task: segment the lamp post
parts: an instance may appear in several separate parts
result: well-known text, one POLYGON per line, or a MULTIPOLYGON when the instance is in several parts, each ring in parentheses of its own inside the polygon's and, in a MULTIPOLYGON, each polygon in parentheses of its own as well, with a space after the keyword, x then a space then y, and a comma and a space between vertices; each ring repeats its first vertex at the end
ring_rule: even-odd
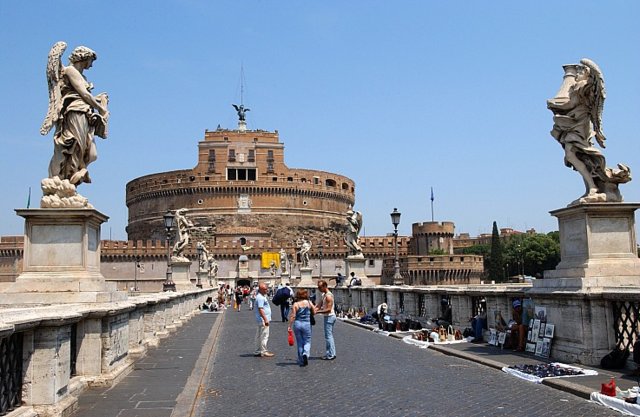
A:
POLYGON ((404 280, 400 273, 400 269, 398 253, 398 242, 397 244, 398 233, 397 228, 400 222, 401 213, 397 211, 397 208, 394 208, 392 213, 390 213, 392 223, 394 227, 394 245, 395 251, 394 268, 393 285, 404 285, 404 280))
POLYGON ((171 237, 171 232, 173 228, 174 219, 174 215, 169 211, 163 215, 164 224, 166 231, 167 257, 167 262, 166 279, 163 285, 163 291, 176 291, 175 284, 172 279, 171 251, 170 243, 171 237))
POLYGON ((323 279, 322 263, 323 255, 323 246, 322 244, 318 244, 317 246, 319 251, 319 279, 323 279))
POLYGON ((134 292, 137 292, 138 290, 137 280, 138 272, 139 269, 141 264, 141 257, 138 255, 136 255, 135 258, 134 263, 135 261, 134 278, 134 292))
POLYGON ((202 257, 204 250, 203 246, 199 244, 197 245, 198 263, 198 271, 196 275, 197 276, 197 280, 196 287, 198 288, 202 288, 201 279, 201 275, 202 257))

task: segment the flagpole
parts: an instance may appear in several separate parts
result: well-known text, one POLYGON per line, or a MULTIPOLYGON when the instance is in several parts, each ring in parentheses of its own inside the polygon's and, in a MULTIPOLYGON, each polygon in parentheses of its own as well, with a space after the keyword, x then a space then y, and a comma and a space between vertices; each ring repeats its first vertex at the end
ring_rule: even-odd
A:
POLYGON ((430 197, 431 203, 431 214, 432 222, 434 222, 434 198, 433 187, 431 187, 431 199, 430 197))

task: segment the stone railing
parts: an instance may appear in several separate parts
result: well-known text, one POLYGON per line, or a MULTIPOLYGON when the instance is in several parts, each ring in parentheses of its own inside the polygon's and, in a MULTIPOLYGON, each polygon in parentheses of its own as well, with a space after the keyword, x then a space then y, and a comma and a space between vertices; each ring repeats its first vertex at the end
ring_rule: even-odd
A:
MULTIPOLYGON (((613 349, 632 350, 634 343, 640 339, 639 325, 640 321, 640 289, 636 287, 607 289, 587 294, 570 291, 553 291, 546 293, 540 290, 546 280, 536 286, 527 283, 521 284, 465 285, 453 286, 382 286, 349 288, 344 287, 331 288, 335 298, 336 307, 343 312, 350 310, 371 313, 383 302, 387 302, 390 315, 401 318, 413 318, 425 323, 442 315, 440 308, 442 299, 446 299, 452 308, 452 323, 455 328, 462 329, 470 326, 469 320, 482 309, 487 312, 487 328, 496 328, 496 313, 500 312, 506 323, 512 318, 512 303, 514 299, 531 298, 533 305, 545 308, 545 321, 556 325, 550 354, 553 359, 569 363, 578 363, 595 366, 600 364, 600 360, 613 349), (594 328, 594 322, 599 326, 594 328)), ((627 367, 635 367, 629 358, 627 367)))
POLYGON ((484 285, 435 286, 392 286, 354 287, 350 289, 344 287, 332 288, 336 305, 340 310, 345 311, 352 309, 369 313, 375 310, 379 304, 386 302, 388 306, 388 312, 393 316, 411 317, 426 322, 433 318, 439 318, 442 314, 440 309, 442 299, 447 299, 452 308, 452 323, 455 328, 462 328, 469 327, 469 319, 477 314, 480 307, 487 310, 488 326, 492 328, 495 324, 494 312, 500 311, 507 322, 511 317, 511 304, 514 298, 523 299, 526 289, 530 288, 531 284, 502 284, 484 285))
POLYGON ((205 289, 178 293, 168 292, 129 297, 125 302, 18 307, 0 309, 0 345, 7 349, 0 349, 0 362, 3 372, 12 377, 1 379, 0 415, 16 416, 53 416, 68 415, 77 407, 77 396, 89 386, 104 386, 116 383, 133 369, 134 361, 145 355, 149 347, 158 345, 161 338, 165 337, 185 322, 196 312, 207 296, 213 295, 213 290, 205 289))

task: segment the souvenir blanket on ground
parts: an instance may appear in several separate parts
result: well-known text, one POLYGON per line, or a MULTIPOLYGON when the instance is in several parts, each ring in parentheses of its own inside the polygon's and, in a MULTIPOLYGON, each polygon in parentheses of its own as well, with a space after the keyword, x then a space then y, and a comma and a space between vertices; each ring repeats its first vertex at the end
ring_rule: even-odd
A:
POLYGON ((640 405, 631 403, 628 403, 623 399, 618 398, 605 395, 598 392, 593 392, 590 396, 591 401, 596 402, 627 415, 640 416, 640 405))
POLYGON ((580 368, 560 363, 549 363, 551 364, 539 363, 541 364, 525 365, 515 365, 501 368, 503 371, 515 376, 532 382, 539 383, 546 379, 567 377, 571 377, 587 375, 598 375, 597 371, 580 368))
POLYGON ((413 338, 413 336, 405 336, 402 340, 406 343, 421 347, 422 348, 426 348, 432 345, 441 345, 452 344, 465 343, 469 341, 466 339, 450 341, 438 342, 421 341, 413 338))

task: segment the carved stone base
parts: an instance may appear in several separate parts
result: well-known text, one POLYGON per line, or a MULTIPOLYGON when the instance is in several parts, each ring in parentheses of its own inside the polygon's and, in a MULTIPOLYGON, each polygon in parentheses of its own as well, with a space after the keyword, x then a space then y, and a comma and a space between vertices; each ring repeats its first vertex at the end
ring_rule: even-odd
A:
POLYGON ((312 277, 312 273, 313 269, 312 268, 308 268, 302 267, 300 270, 301 278, 299 284, 298 282, 298 286, 303 287, 313 287, 314 283, 312 277))
POLYGON ((191 290, 196 288, 195 283, 192 283, 190 277, 190 271, 191 261, 182 261, 180 262, 172 262, 171 266, 172 270, 172 277, 175 287, 177 291, 191 290))
POLYGON ((556 324, 553 342, 553 358, 562 361, 598 365, 600 361, 616 344, 611 299, 637 299, 637 289, 640 282, 640 260, 637 256, 634 212, 640 205, 636 203, 593 203, 578 205, 550 212, 558 218, 561 250, 561 261, 554 271, 545 271, 543 279, 534 280, 532 288, 527 293, 534 301, 535 305, 546 308, 547 322, 556 324))
MULTIPOLYGON (((590 280, 573 286, 583 287, 588 283, 598 286, 629 286, 629 280, 640 278, 640 260, 637 255, 634 212, 640 205, 636 203, 600 203, 598 204, 585 204, 553 211, 550 213, 558 218, 560 235, 561 261, 554 271, 545 271, 545 282, 535 283, 549 288, 548 279, 575 279, 590 278, 590 280)), ((566 284, 558 283, 559 288, 566 284)))
POLYGON ((281 275, 280 279, 280 283, 284 285, 284 284, 289 283, 291 282, 291 278, 289 272, 283 272, 281 275))
POLYGON ((362 286, 374 286, 374 283, 366 276, 365 269, 365 264, 366 260, 355 255, 356 256, 348 256, 345 261, 346 265, 346 284, 349 285, 351 278, 351 272, 354 272, 356 277, 360 279, 362 283, 362 286))
POLYGON ((127 293, 117 291, 115 283, 106 282, 100 271, 100 225, 109 218, 95 209, 17 209, 17 214, 25 218, 25 231, 23 271, 14 282, 4 286, 0 295, 0 304, 41 304, 121 301, 127 299, 127 293))

